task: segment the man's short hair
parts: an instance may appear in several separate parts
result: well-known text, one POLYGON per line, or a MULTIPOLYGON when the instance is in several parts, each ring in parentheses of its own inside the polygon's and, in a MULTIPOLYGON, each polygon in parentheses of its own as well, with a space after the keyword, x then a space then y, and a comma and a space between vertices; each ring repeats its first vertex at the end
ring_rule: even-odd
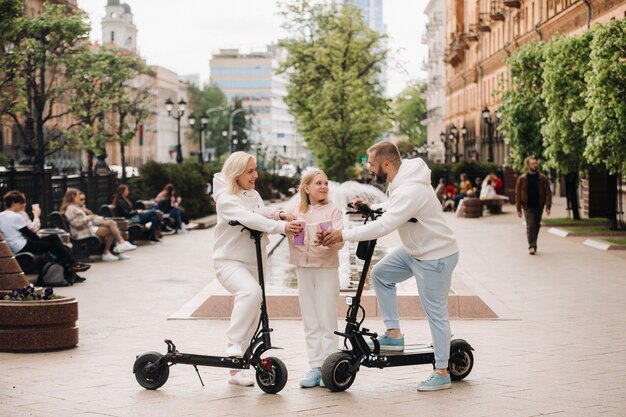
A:
POLYGON ((13 204, 22 204, 26 202, 26 200, 24 194, 18 191, 9 191, 3 197, 5 209, 6 209, 10 208, 13 204))
POLYGON ((367 151, 368 154, 373 154, 374 158, 380 163, 385 160, 389 160, 391 162, 398 162, 402 159, 399 151, 396 145, 388 141, 381 141, 371 146, 367 151))
POLYGON ((529 163, 531 159, 537 160, 538 159, 534 156, 529 156, 525 158, 524 163, 525 167, 529 167, 529 163))

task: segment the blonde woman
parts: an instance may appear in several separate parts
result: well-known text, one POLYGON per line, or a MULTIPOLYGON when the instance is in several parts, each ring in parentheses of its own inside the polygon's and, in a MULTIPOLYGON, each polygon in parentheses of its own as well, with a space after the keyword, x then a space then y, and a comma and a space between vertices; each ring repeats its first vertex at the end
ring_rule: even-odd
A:
POLYGON ((342 229, 342 212, 328 200, 329 184, 326 174, 317 168, 307 171, 302 177, 299 189, 300 201, 296 209, 291 212, 298 221, 306 221, 306 235, 303 244, 295 244, 295 239, 289 239, 290 253, 290 263, 297 267, 298 290, 310 370, 300 379, 300 385, 305 388, 324 386, 321 377, 321 367, 326 357, 338 350, 337 336, 333 333, 337 330, 336 304, 339 293, 339 259, 338 252, 343 246, 343 242, 328 247, 315 244, 316 234, 321 224, 333 224, 323 232, 342 229))
MULTIPOLYGON (((292 235, 299 233, 301 229, 300 224, 286 222, 292 218, 283 212, 272 211, 265 207, 262 199, 254 187, 258 176, 255 156, 242 152, 235 152, 228 157, 220 173, 214 175, 213 184, 214 193, 213 197, 216 202, 217 219, 213 255, 214 265, 217 279, 235 298, 230 324, 227 331, 228 345, 225 356, 241 357, 246 346, 253 336, 258 321, 262 295, 258 280, 258 276, 255 246, 248 233, 242 233, 240 227, 229 226, 229 221, 235 220, 249 228, 267 233, 281 233, 292 235)), ((237 385, 251 386, 255 381, 239 371, 230 371, 229 383, 237 385)), ((265 235, 261 241, 263 260, 267 258, 266 246, 270 241, 265 235)))
POLYGON ((70 232, 73 238, 78 239, 95 236, 104 241, 105 246, 102 261, 114 261, 131 258, 122 252, 124 252, 136 249, 136 246, 125 240, 122 236, 115 221, 97 216, 87 208, 85 206, 85 194, 78 189, 68 188, 65 193, 60 211, 61 214, 64 215, 70 226, 70 232), (120 255, 112 254, 111 249, 113 238, 117 243, 115 249, 120 255))

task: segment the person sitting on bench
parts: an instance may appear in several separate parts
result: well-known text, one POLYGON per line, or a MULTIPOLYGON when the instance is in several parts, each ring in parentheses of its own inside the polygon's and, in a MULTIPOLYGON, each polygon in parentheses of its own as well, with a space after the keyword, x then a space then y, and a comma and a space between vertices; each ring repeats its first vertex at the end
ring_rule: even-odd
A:
MULTIPOLYGON (((28 228, 20 211, 24 211, 26 204, 26 199, 23 193, 16 191, 9 191, 4 196, 4 204, 6 209, 0 213, 0 230, 13 253, 18 254, 24 252, 29 252, 33 254, 40 255, 49 253, 55 257, 58 261, 70 267, 76 272, 85 271, 89 269, 90 265, 83 264, 75 260, 58 235, 49 235, 41 237, 28 228)), ((84 278, 79 277, 81 282, 84 278)))

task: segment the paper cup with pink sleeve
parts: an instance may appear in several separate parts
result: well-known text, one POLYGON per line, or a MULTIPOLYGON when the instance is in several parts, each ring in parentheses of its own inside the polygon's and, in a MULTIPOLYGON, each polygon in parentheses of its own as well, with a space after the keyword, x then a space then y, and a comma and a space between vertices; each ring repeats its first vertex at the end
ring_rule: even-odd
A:
POLYGON ((297 223, 301 225, 301 232, 294 236, 294 245, 304 245, 305 231, 305 221, 296 221, 293 223, 297 223))
POLYGON ((332 220, 329 220, 319 223, 320 231, 321 229, 322 234, 325 234, 332 231, 332 220))

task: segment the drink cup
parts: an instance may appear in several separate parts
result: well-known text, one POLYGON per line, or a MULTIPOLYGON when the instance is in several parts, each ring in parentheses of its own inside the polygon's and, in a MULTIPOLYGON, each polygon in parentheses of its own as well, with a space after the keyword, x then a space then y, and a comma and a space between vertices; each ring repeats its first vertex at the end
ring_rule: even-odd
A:
POLYGON ((332 220, 329 220, 319 223, 319 226, 322 233, 324 234, 328 233, 332 231, 332 220))
POLYGON ((40 208, 39 203, 35 203, 33 204, 32 205, 32 209, 35 209, 36 210, 40 208))
POLYGON ((306 225, 305 221, 297 221, 293 222, 296 223, 300 224, 301 228, 301 232, 294 236, 294 245, 304 245, 305 230, 305 225, 306 225))
POLYGON ((312 224, 307 224, 306 227, 307 238, 311 244, 312 243, 317 239, 317 232, 319 229, 319 223, 310 223, 312 224))

